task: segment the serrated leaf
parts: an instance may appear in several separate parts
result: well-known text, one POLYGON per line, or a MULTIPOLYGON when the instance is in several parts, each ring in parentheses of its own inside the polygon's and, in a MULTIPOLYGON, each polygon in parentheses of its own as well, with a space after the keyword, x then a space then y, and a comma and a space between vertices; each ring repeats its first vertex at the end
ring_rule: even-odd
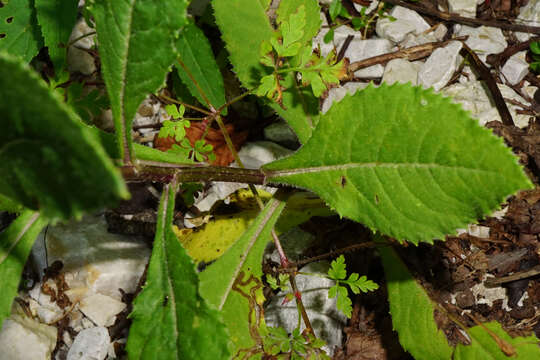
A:
MULTIPOLYGON (((227 252, 207 268, 200 275, 202 296, 211 304, 222 311, 223 319, 229 330, 234 346, 234 352, 241 348, 248 348, 254 343, 250 336, 249 325, 249 301, 237 292, 232 290, 234 282, 241 272, 252 275, 260 281, 262 274, 262 257, 264 249, 271 238, 270 234, 273 227, 287 202, 272 198, 244 233, 227 252)), ((258 297, 262 298, 262 288, 257 291, 258 297)))
POLYGON ((4 6, 0 10, 0 51, 8 52, 9 54, 21 57, 26 62, 30 62, 43 45, 43 41, 36 17, 34 6, 34 0, 12 0, 10 1, 3 1, 4 6))
POLYGON ((320 8, 318 2, 315 0, 282 0, 277 11, 277 24, 281 23, 290 17, 291 14, 295 13, 300 6, 304 6, 306 15, 305 18, 306 22, 303 28, 303 35, 301 38, 300 42, 304 44, 310 42, 313 37, 318 33, 322 22, 320 18, 320 8))
POLYGON ((340 214, 400 240, 432 242, 432 238, 440 238, 498 208, 507 196, 532 186, 515 157, 500 138, 494 136, 459 106, 445 98, 430 91, 408 85, 397 84, 390 86, 370 87, 344 99, 323 115, 311 139, 294 155, 263 166, 269 182, 284 183, 312 190, 340 214))
POLYGON ((328 275, 333 279, 338 280, 345 279, 347 274, 346 271, 345 259, 343 255, 341 255, 336 259, 331 262, 331 266, 329 270, 328 271, 328 275))
MULTIPOLYGON (((249 89, 254 88, 259 85, 260 79, 264 76, 269 74, 269 70, 260 63, 260 55, 258 51, 263 41, 269 41, 273 34, 273 30, 265 13, 265 9, 260 2, 251 0, 215 0, 212 2, 215 13, 215 17, 230 55, 230 60, 238 77, 244 86, 249 89)), ((285 110, 275 103, 270 105, 281 117, 285 119, 297 135, 301 143, 305 143, 310 138, 312 130, 317 123, 319 115, 319 101, 308 91, 297 86, 294 74, 288 74, 280 84, 288 89, 283 92, 282 104, 287 109, 285 110)))
POLYGON ((253 49, 259 49, 262 42, 271 38, 273 31, 265 12, 265 8, 259 1, 247 0, 213 0, 212 3, 214 10, 216 21, 222 34, 223 39, 229 52, 229 57, 237 76, 245 87, 250 88, 257 86, 261 77, 268 74, 267 70, 259 63, 259 52, 253 49))
MULTIPOLYGON (((223 79, 213 54, 212 49, 208 40, 202 31, 193 23, 189 23, 182 30, 176 44, 180 58, 207 97, 213 107, 217 109, 225 103, 225 93, 223 79)), ((193 96, 197 98, 201 104, 208 105, 194 83, 186 72, 181 66, 177 66, 178 74, 193 96)))
POLYGON ((118 145, 123 159, 132 158, 132 147, 131 128, 134 116, 140 104, 148 94, 156 91, 164 82, 166 76, 176 58, 175 41, 181 27, 187 22, 186 11, 189 0, 164 0, 160 1, 126 0, 120 1, 94 0, 90 9, 95 19, 103 77, 108 91, 116 129, 118 145))
POLYGON ((0 110, 3 115, 1 119, 0 144, 0 193, 15 200, 30 209, 41 211, 43 215, 51 219, 77 217, 84 211, 96 210, 113 203, 118 199, 129 197, 129 193, 118 170, 107 156, 98 139, 80 120, 73 110, 63 103, 32 70, 18 59, 5 54, 0 54, 0 110), (29 106, 29 104, 39 104, 39 106, 29 106))
POLYGON ((417 360, 446 360, 451 359, 453 349, 449 344, 443 332, 437 328, 434 318, 434 306, 425 291, 412 276, 403 262, 391 247, 380 247, 378 250, 381 256, 386 278, 391 316, 394 330, 398 332, 400 342, 404 349, 410 353, 417 360))
POLYGON ((350 319, 352 312, 352 302, 348 295, 348 292, 346 288, 337 284, 329 289, 328 297, 331 298, 337 296, 337 302, 336 307, 337 305, 338 310, 342 311, 350 319))
POLYGON ((77 19, 78 6, 78 2, 73 0, 34 0, 37 14, 37 19, 41 29, 45 44, 48 48, 49 55, 53 63, 56 74, 60 72, 65 62, 67 44, 74 25, 77 19))
POLYGON ((539 340, 534 334, 527 337, 518 337, 512 338, 504 331, 498 322, 492 322, 466 329, 471 339, 471 345, 458 344, 454 353, 453 359, 458 360, 479 359, 494 360, 523 359, 540 359, 540 353, 539 340))
POLYGON ((10 314, 13 300, 16 295, 25 263, 36 238, 43 227, 47 224, 47 220, 38 213, 26 210, 5 230, 0 235, 0 287, 2 290, 2 296, 0 296, 0 329, 3 322, 10 314))
POLYGON ((169 184, 164 187, 158 212, 158 220, 152 254, 148 268, 147 280, 143 290, 135 300, 132 315, 133 321, 128 338, 127 349, 130 359, 225 359, 228 355, 228 339, 224 325, 220 322, 218 312, 210 308, 199 293, 198 278, 194 264, 174 235, 172 228, 176 190, 176 184, 169 184))

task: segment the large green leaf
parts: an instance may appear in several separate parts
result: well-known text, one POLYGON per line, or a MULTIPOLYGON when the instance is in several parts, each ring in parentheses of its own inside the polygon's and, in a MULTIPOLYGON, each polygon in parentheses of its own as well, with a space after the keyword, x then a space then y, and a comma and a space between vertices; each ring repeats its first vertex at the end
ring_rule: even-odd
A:
POLYGON ((277 22, 279 23, 288 19, 291 14, 295 13, 300 6, 304 5, 306 13, 306 25, 304 28, 304 33, 301 42, 305 43, 309 42, 310 46, 312 38, 318 33, 322 22, 320 18, 320 7, 317 0, 281 0, 277 13, 277 22))
POLYGON ((16 295, 22 272, 28 256, 36 238, 40 231, 48 223, 38 212, 24 211, 9 227, 0 234, 0 289, 2 289, 2 296, 0 296, 0 329, 5 318, 9 316, 11 311, 12 301, 16 295))
POLYGON ((483 326, 476 326, 466 330, 471 340, 471 345, 458 344, 455 350, 453 360, 460 360, 479 359, 486 360, 508 360, 509 358, 521 360, 540 359, 540 353, 539 340, 534 334, 528 337, 520 337, 512 338, 502 329, 500 324, 496 322, 484 323, 483 326))
POLYGON ((152 254, 148 269, 146 285, 141 293, 135 300, 132 315, 133 321, 128 339, 127 348, 130 359, 187 359, 207 359, 211 360, 228 358, 228 338, 224 326, 219 319, 219 313, 208 306, 206 302, 199 294, 199 281, 194 264, 173 233, 172 224, 177 185, 169 184, 164 187, 158 212, 158 220, 152 254))
POLYGON ((74 216, 80 216, 83 211, 96 210, 108 205, 120 198, 127 198, 129 194, 120 174, 106 154, 98 139, 80 120, 73 110, 64 104, 29 67, 23 64, 21 60, 5 54, 0 54, 0 112, 2 112, 0 138, 0 193, 22 204, 29 209, 40 210, 44 216, 51 218, 68 218, 74 216))
MULTIPOLYGON (((207 268, 200 274, 201 284, 201 294, 208 302, 222 311, 223 320, 229 329, 229 333, 234 344, 234 352, 242 348, 249 348, 255 342, 250 338, 249 323, 249 301, 238 292, 232 290, 233 284, 242 271, 245 275, 244 279, 252 275, 260 281, 262 274, 262 257, 264 249, 271 238, 271 230, 278 219, 285 206, 286 202, 273 198, 268 202, 263 210, 255 219, 241 237, 215 262, 207 268)), ((262 288, 258 290, 259 300, 262 295, 262 288)))
POLYGON ((315 192, 340 214, 400 240, 431 242, 433 238, 440 238, 498 208, 505 198, 520 189, 530 188, 531 184, 519 165, 516 158, 500 139, 483 127, 458 105, 445 98, 430 91, 408 85, 396 84, 392 86, 371 87, 347 97, 322 116, 312 138, 295 154, 262 167, 270 182, 283 183, 309 189, 315 192))
MULTIPOLYGON (((264 6, 259 1, 247 0, 213 0, 216 22, 220 29, 230 55, 230 60, 239 79, 246 88, 251 89, 259 85, 260 79, 269 73, 269 68, 264 67, 259 61, 260 57, 259 52, 260 44, 265 40, 269 40, 272 35, 273 30, 267 17, 264 6)), ((283 104, 286 110, 282 109, 278 104, 272 103, 272 107, 280 116, 284 118, 296 133, 301 143, 305 143, 311 135, 312 130, 318 121, 318 101, 310 92, 301 90, 296 84, 294 75, 288 74, 282 83, 286 90, 283 95, 283 104)))
POLYGON ((434 318, 434 306, 423 288, 412 276, 403 262, 391 247, 381 247, 379 250, 384 268, 388 292, 388 297, 392 319, 393 327, 398 333, 401 345, 417 360, 450 360, 453 349, 449 344, 443 332, 437 328, 434 318))
MULTIPOLYGON (((213 107, 217 109, 225 103, 225 93, 223 79, 215 59, 209 42, 204 34, 193 22, 184 27, 176 43, 180 59, 193 77, 210 102, 213 107)), ((201 104, 207 104, 200 92, 182 66, 177 66, 178 74, 193 96, 197 98, 201 104)))
POLYGON ((131 126, 138 107, 148 94, 156 91, 164 82, 166 75, 176 58, 175 41, 180 29, 186 22, 186 10, 189 0, 120 0, 116 1, 104 0, 94 0, 90 8, 95 18, 103 77, 107 87, 116 128, 118 142, 124 161, 132 157, 131 126))
POLYGON ((65 62, 66 48, 72 30, 77 18, 78 2, 74 0, 34 0, 37 13, 37 17, 44 39, 45 44, 48 48, 49 55, 54 65, 55 71, 58 74, 65 62))
POLYGON ((5 0, 1 2, 5 5, 0 10, 0 51, 5 51, 9 53, 20 57, 28 63, 37 53, 42 46, 43 41, 37 21, 34 6, 34 0, 13 0, 7 1, 5 0))

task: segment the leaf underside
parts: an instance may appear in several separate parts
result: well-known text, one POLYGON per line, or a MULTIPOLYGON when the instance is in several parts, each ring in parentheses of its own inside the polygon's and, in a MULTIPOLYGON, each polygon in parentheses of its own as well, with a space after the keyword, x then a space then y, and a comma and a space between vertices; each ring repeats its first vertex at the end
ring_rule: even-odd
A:
POLYGON ((0 40, 0 49, 13 55, 21 57, 25 62, 30 62, 42 46, 43 40, 38 25, 33 0, 12 0, 8 2, 4 1, 4 5, 0 10, 0 36, 4 36, 0 40))
POLYGON ((18 59, 4 54, 0 56, 0 111, 3 115, 1 119, 0 146, 0 193, 20 203, 28 208, 41 211, 43 215, 51 219, 77 217, 84 211, 96 210, 108 205, 112 205, 117 199, 130 197, 118 170, 107 156, 98 139, 80 120, 73 110, 63 103, 34 72, 18 59))
POLYGON ((78 1, 52 0, 34 0, 37 13, 37 19, 41 28, 45 44, 48 48, 49 55, 53 63, 56 74, 60 71, 65 61, 66 51, 66 46, 77 18, 78 6, 78 1))
POLYGON ((321 119, 310 140, 294 155, 274 162, 263 167, 269 182, 289 184, 314 191, 341 215, 364 224, 399 240, 408 240, 414 243, 440 238, 498 208, 507 196, 532 186, 515 157, 500 138, 493 136, 490 130, 481 127, 461 107, 430 91, 408 85, 396 84, 390 87, 384 85, 378 88, 370 87, 335 104, 321 119))
POLYGON ((38 213, 26 210, 5 230, 0 235, 0 289, 2 289, 2 296, 0 296, 0 330, 4 320, 10 315, 13 300, 16 295, 25 263, 36 238, 41 230, 48 222, 38 213))
POLYGON ((438 329, 434 319, 434 306, 422 286, 417 283, 392 247, 382 247, 378 250, 381 256, 385 272, 391 316, 394 329, 398 332, 400 342, 404 349, 410 353, 416 360, 446 360, 451 358, 452 350, 443 332, 438 329))
MULTIPOLYGON (((223 320, 227 326, 236 351, 241 348, 248 348, 254 344, 250 336, 248 320, 249 302, 237 292, 231 289, 241 270, 247 275, 251 274, 260 280, 262 273, 262 255, 267 244, 271 239, 271 231, 284 208, 286 203, 273 197, 244 233, 218 260, 206 268, 200 275, 202 296, 211 304, 222 311, 223 320)), ((259 289, 258 294, 262 293, 259 289)))
MULTIPOLYGON (((225 93, 223 79, 216 62, 209 42, 203 32, 194 23, 190 23, 183 28, 177 41, 176 46, 181 60, 189 71, 207 97, 213 107, 217 109, 225 103, 225 93)), ((197 98, 201 104, 208 105, 193 82, 182 66, 177 66, 178 74, 193 96, 197 98)))
POLYGON ((219 319, 219 313, 208 306, 206 302, 199 294, 198 279, 194 264, 174 235, 172 228, 176 190, 174 185, 166 185, 163 191, 158 214, 158 220, 152 254, 148 269, 147 282, 139 296, 135 299, 133 311, 130 316, 134 318, 128 339, 127 348, 130 359, 157 359, 161 360, 178 359, 206 359, 211 360, 228 358, 228 338, 224 326, 219 319))
POLYGON ((138 107, 147 95, 156 91, 164 82, 165 78, 176 58, 175 39, 180 29, 186 22, 187 0, 165 0, 159 1, 125 0, 112 1, 104 0, 96 0, 90 8, 95 18, 103 76, 110 99, 117 135, 117 140, 124 160, 132 155, 131 126, 138 107))
MULTIPOLYGON (((262 42, 271 38, 273 30, 266 15, 264 6, 259 1, 247 0, 213 0, 213 5, 216 21, 220 29, 222 36, 230 55, 229 59, 240 81, 246 88, 251 89, 257 86, 262 77, 269 74, 269 68, 264 67, 260 62, 259 48, 262 42)), ((281 117, 285 119, 297 135, 300 142, 305 144, 311 135, 312 130, 317 123, 319 115, 318 106, 318 100, 306 89, 302 90, 296 84, 295 76, 288 73, 281 85, 288 89, 283 93, 283 105, 287 110, 282 109, 278 104, 272 103, 271 106, 281 117)))

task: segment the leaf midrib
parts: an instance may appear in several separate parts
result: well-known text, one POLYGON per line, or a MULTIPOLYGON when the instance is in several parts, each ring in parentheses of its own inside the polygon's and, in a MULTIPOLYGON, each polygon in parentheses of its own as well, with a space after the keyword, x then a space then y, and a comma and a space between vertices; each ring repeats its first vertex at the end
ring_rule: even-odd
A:
POLYGON ((133 0, 130 5, 130 9, 128 19, 126 39, 126 46, 125 57, 123 57, 121 69, 121 79, 122 79, 120 92, 119 96, 120 104, 120 119, 121 131, 123 142, 123 160, 130 159, 131 153, 129 145, 129 141, 128 136, 126 129, 125 118, 125 106, 124 102, 125 94, 126 80, 127 66, 129 54, 130 46, 131 33, 132 29, 133 15, 135 4, 137 0, 133 0))
POLYGON ((269 169, 264 171, 268 177, 282 177, 312 173, 357 169, 370 168, 387 168, 391 169, 410 168, 437 169, 459 170, 464 171, 477 172, 501 175, 497 171, 477 168, 470 168, 462 166, 455 166, 432 163, 395 163, 367 162, 365 163, 351 163, 335 165, 309 167, 305 167, 292 169, 278 170, 273 170, 269 169))

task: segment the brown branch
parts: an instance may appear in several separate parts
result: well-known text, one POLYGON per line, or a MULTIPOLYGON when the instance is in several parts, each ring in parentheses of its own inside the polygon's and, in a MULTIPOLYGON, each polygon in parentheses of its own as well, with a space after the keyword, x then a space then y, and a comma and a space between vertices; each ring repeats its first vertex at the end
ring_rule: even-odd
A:
POLYGON ((495 27, 503 29, 540 35, 540 27, 536 26, 531 26, 520 24, 514 24, 493 20, 487 20, 465 17, 455 14, 442 12, 435 9, 431 9, 412 3, 400 0, 383 0, 384 2, 395 5, 404 7, 418 12, 422 14, 431 16, 446 21, 454 22, 477 27, 482 25, 491 27, 495 27))
POLYGON ((528 40, 508 47, 501 53, 497 54, 488 55, 486 61, 491 65, 497 69, 507 59, 517 53, 521 51, 527 50, 532 42, 540 41, 540 37, 533 37, 528 40))
POLYGON ((407 48, 394 52, 376 56, 351 63, 348 68, 349 75, 360 69, 379 64, 384 64, 393 59, 402 58, 411 61, 422 59, 430 55, 435 49, 448 45, 451 41, 466 40, 466 36, 462 37, 459 37, 439 42, 431 42, 407 48))
POLYGON ((502 95, 498 87, 496 82, 487 66, 479 59, 478 55, 463 42, 463 47, 462 52, 466 52, 465 56, 468 56, 471 61, 471 64, 480 75, 485 82, 491 94, 493 100, 503 123, 508 126, 514 126, 514 122, 502 95))

